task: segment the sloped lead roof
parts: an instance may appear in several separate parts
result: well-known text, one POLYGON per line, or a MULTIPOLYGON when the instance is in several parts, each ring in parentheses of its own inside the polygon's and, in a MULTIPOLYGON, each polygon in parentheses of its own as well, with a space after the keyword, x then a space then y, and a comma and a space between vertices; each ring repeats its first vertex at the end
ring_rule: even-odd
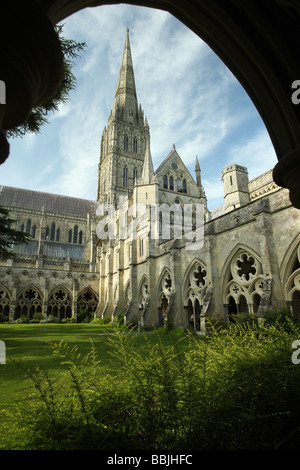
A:
MULTIPOLYGON (((48 242, 44 242, 43 251, 43 255, 48 257, 63 258, 69 257, 72 259, 84 259, 84 245, 73 245, 69 244, 48 242)), ((12 250, 14 254, 19 255, 38 255, 38 240, 32 240, 27 244, 23 244, 13 245, 12 250)))
POLYGON ((11 187, 5 186, 0 186, 0 206, 10 206, 28 209, 40 210, 44 207, 47 212, 56 212, 56 213, 86 217, 87 213, 94 213, 96 210, 97 202, 78 198, 47 193, 11 187))

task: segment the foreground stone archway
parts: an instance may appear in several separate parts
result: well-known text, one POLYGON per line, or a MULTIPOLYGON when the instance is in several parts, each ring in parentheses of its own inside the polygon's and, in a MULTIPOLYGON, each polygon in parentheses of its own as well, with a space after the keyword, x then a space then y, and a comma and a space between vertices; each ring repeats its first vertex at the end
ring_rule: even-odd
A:
MULTIPOLYGON (((292 102, 292 83, 300 77, 300 64, 298 58, 300 39, 298 32, 300 13, 300 4, 298 0, 265 0, 264 2, 252 0, 186 0, 133 0, 127 3, 166 10, 182 22, 206 42, 232 72, 244 88, 252 100, 264 122, 274 146, 278 160, 273 173, 275 182, 279 185, 289 189, 291 202, 296 208, 300 208, 300 187, 298 183, 300 176, 300 107, 292 102)), ((1 43, 7 46, 1 49, 1 62, 3 73, 1 79, 5 81, 7 89, 7 104, 0 106, 0 126, 2 130, 8 129, 20 124, 34 106, 42 102, 56 90, 62 78, 62 53, 51 26, 83 8, 118 3, 118 1, 84 0, 29 0, 25 2, 12 0, 3 2, 0 7, 0 13, 6 26, 0 33, 1 43)), ((3 131, 0 135, 0 164, 7 158, 10 150, 3 131)))

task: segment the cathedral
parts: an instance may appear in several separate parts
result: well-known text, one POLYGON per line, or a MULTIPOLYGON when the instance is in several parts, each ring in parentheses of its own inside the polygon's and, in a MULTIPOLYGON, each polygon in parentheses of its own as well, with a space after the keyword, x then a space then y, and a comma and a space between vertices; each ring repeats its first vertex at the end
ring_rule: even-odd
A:
POLYGON ((300 313, 300 212, 290 204, 288 190, 279 187, 274 183, 271 170, 252 180, 248 178, 247 168, 234 163, 222 170, 224 204, 209 212, 198 159, 195 155, 195 181, 173 143, 170 147, 170 152, 155 170, 152 163, 149 124, 137 97, 129 35, 127 31, 113 106, 101 139, 97 194, 94 201, 5 186, 0 186, 0 206, 8 209, 15 228, 31 235, 30 243, 12 246, 14 257, 6 261, 0 261, 0 319, 17 320, 25 316, 29 320, 38 314, 45 319, 51 315, 61 321, 71 319, 78 320, 88 313, 93 318, 124 319, 125 323, 138 323, 146 327, 169 325, 173 327, 190 326, 199 331, 204 331, 206 316, 228 322, 236 312, 250 312, 262 317, 266 311, 289 307, 296 313, 300 313))

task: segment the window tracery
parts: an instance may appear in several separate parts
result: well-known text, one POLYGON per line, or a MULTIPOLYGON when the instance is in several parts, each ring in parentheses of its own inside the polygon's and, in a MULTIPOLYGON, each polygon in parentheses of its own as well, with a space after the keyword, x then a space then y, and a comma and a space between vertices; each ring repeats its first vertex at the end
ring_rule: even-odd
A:
POLYGON ((197 330, 201 330, 200 320, 200 316, 204 303, 209 281, 208 280, 207 270, 204 264, 197 260, 196 260, 188 270, 184 287, 184 303, 186 310, 187 308, 188 321, 191 327, 197 330))
POLYGON ((32 319, 35 313, 42 313, 42 295, 38 289, 34 286, 30 286, 24 289, 17 297, 15 313, 15 319, 19 318, 23 316, 27 317, 28 319, 32 319))
POLYGON ((64 318, 70 318, 72 315, 72 305, 71 296, 69 292, 63 287, 57 287, 49 296, 48 300, 47 309, 47 315, 52 315, 56 317, 60 320, 64 318))
POLYGON ((225 302, 229 307, 229 316, 232 314, 242 312, 257 313, 260 301, 263 294, 263 283, 264 279, 262 271, 262 267, 260 261, 252 254, 246 250, 239 250, 237 254, 231 259, 229 274, 225 288, 225 302))
POLYGON ((140 286, 139 293, 139 308, 143 310, 144 310, 149 299, 149 295, 148 278, 145 276, 142 281, 140 286))
POLYGON ((294 245, 295 247, 292 252, 287 261, 287 271, 284 277, 285 285, 286 296, 288 303, 289 303, 294 314, 300 317, 300 241, 294 245))
POLYGON ((82 310, 87 312, 90 313, 95 313, 98 305, 98 297, 95 292, 91 289, 87 288, 78 295, 77 305, 78 309, 78 310, 82 310))
POLYGON ((11 300, 11 297, 9 292, 7 289, 7 288, 2 285, 0 285, 0 315, 3 316, 9 316, 11 300))

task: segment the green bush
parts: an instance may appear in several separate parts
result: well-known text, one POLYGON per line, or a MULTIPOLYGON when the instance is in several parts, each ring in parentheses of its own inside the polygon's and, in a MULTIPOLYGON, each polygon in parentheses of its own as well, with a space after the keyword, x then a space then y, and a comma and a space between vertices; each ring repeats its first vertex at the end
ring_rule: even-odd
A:
POLYGON ((89 354, 82 359, 75 348, 71 349, 63 343, 52 345, 54 354, 62 360, 70 380, 57 381, 50 379, 48 372, 42 369, 27 374, 33 385, 33 391, 27 400, 20 401, 18 412, 14 412, 16 430, 22 434, 19 439, 20 449, 55 449, 132 450, 136 449, 157 450, 252 450, 298 449, 300 444, 300 365, 296 365, 291 361, 293 340, 300 339, 300 328, 291 322, 288 330, 280 325, 261 325, 242 321, 221 329, 212 327, 208 337, 199 337, 189 332, 165 335, 160 331, 155 332, 157 340, 154 347, 145 333, 143 345, 139 343, 141 336, 124 329, 116 329, 110 340, 111 353, 119 360, 119 369, 112 374, 103 376, 99 373, 98 360, 93 343, 89 354))
POLYGON ((41 322, 42 323, 58 323, 58 318, 53 315, 48 315, 47 317, 42 319, 41 322))
POLYGON ((27 316, 23 315, 21 315, 18 319, 14 320, 13 324, 14 323, 29 323, 29 320, 27 316))

